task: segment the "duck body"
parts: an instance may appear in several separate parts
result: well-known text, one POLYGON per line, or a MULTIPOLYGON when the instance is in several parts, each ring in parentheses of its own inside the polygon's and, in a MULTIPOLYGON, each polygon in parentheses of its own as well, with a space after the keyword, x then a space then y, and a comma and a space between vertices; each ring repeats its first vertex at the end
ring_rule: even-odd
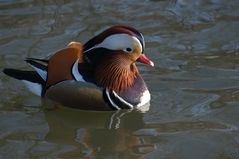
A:
POLYGON ((135 63, 136 61, 153 66, 153 64, 143 53, 145 45, 143 36, 135 28, 124 26, 113 26, 93 38, 83 45, 78 42, 72 42, 65 48, 56 52, 48 59, 43 59, 27 58, 26 61, 29 65, 33 67, 35 71, 27 71, 12 69, 4 69, 3 72, 8 75, 24 82, 31 92, 65 106, 87 110, 115 110, 139 108, 149 103, 150 99, 150 94, 144 81, 135 63))

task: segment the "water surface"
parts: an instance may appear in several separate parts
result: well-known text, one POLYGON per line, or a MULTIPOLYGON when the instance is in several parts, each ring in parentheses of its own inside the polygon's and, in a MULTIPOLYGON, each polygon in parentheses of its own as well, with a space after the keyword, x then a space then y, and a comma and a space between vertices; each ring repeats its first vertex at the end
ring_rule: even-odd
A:
POLYGON ((152 97, 150 111, 143 113, 132 111, 106 112, 88 112, 64 108, 49 110, 43 108, 44 104, 39 97, 32 94, 19 82, 0 73, 0 87, 1 91, 0 98, 0 157, 5 159, 30 158, 38 159, 43 158, 128 158, 203 159, 234 159, 239 158, 239 40, 239 2, 235 0, 168 0, 96 1, 50 0, 46 1, 28 0, 0 0, 0 68, 11 67, 22 69, 30 69, 23 60, 27 57, 44 57, 63 47, 71 41, 78 41, 85 42, 91 37, 110 26, 118 24, 130 25, 141 31, 145 37, 146 43, 146 55, 155 62, 155 67, 151 68, 143 65, 139 65, 142 74, 149 87, 152 97))

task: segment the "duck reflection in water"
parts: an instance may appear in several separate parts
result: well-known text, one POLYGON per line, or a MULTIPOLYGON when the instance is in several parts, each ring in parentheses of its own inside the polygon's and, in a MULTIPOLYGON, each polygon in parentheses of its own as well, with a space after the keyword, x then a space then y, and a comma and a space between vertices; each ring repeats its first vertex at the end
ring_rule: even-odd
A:
POLYGON ((74 146, 76 148, 73 150, 60 155, 62 156, 60 157, 67 158, 75 156, 83 158, 89 158, 102 157, 113 156, 116 158, 142 158, 148 153, 154 150, 155 145, 151 144, 148 144, 144 136, 140 136, 134 135, 134 132, 143 127, 144 127, 143 114, 144 113, 133 110, 124 110, 113 112, 94 112, 78 111, 68 108, 63 107, 56 110, 52 111, 45 110, 45 115, 49 125, 49 131, 46 137, 47 141, 52 143, 68 145, 74 146))

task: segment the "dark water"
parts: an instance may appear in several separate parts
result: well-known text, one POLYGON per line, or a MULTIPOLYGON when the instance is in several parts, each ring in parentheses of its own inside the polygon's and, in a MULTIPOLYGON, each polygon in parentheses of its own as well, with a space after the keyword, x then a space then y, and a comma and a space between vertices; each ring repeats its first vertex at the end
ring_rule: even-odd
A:
POLYGON ((34 0, 0 0, 0 68, 7 67, 16 67, 22 69, 29 68, 23 60, 27 57, 43 57, 63 47, 72 40, 84 42, 107 27, 117 24, 122 24, 134 26, 144 34, 146 42, 146 55, 155 62, 156 67, 152 68, 141 65, 139 67, 148 85, 152 95, 151 109, 145 113, 121 111, 117 112, 86 112, 62 108, 55 110, 45 110, 40 98, 33 95, 19 82, 0 73, 0 159, 20 159, 63 158, 67 159, 82 158, 109 158, 192 159, 239 159, 239 20, 239 0, 165 0, 99 1, 93 0, 89 1, 57 0, 38 1, 34 0))

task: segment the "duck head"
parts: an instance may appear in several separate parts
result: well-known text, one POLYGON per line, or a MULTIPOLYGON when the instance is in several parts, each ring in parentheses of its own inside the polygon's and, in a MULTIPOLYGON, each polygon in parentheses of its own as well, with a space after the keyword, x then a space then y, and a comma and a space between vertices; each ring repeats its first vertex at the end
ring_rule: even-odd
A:
POLYGON ((108 88, 118 92, 122 91, 133 85, 136 78, 140 76, 139 72, 134 62, 138 62, 153 66, 155 64, 147 58, 144 53, 145 47, 145 43, 143 35, 138 31, 132 27, 124 26, 114 26, 104 31, 90 40, 84 45, 83 52, 84 63, 92 68, 93 76, 94 79, 99 86, 108 88))

